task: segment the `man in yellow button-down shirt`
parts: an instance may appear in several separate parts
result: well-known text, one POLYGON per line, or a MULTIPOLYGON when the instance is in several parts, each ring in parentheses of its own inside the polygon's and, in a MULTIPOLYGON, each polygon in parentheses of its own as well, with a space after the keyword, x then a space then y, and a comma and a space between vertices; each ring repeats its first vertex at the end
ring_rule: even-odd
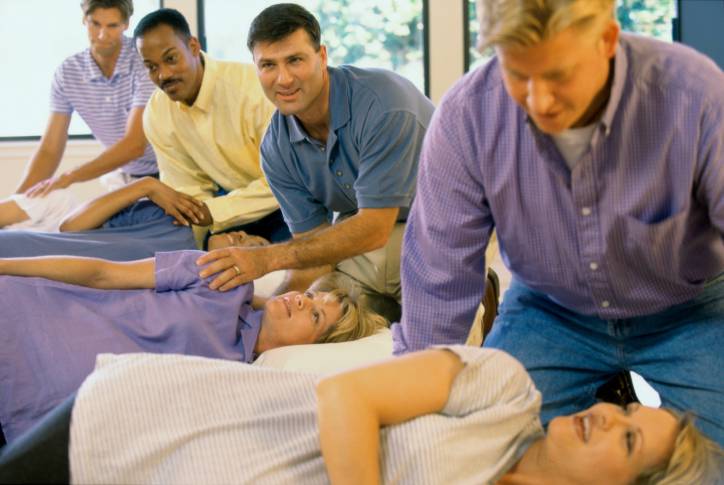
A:
POLYGON ((254 65, 216 61, 201 51, 199 41, 190 34, 188 24, 180 13, 171 9, 161 9, 142 18, 134 33, 137 46, 152 81, 159 87, 149 101, 144 114, 144 131, 157 156, 161 181, 176 191, 202 202, 194 207, 184 207, 183 197, 178 197, 179 210, 193 223, 197 240, 201 245, 208 230, 216 234, 234 227, 276 242, 289 238, 289 232, 280 214, 278 204, 271 192, 260 168, 260 144, 275 108, 266 98, 257 80, 254 65))

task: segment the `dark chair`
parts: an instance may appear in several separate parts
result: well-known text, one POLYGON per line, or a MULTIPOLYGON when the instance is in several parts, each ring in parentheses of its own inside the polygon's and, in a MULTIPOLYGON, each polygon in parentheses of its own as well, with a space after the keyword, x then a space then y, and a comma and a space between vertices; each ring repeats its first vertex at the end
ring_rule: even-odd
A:
POLYGON ((498 309, 500 297, 500 284, 498 275, 492 268, 488 268, 486 278, 486 285, 482 302, 484 309, 482 324, 483 328, 483 332, 482 337, 485 338, 491 329, 495 319, 498 313, 498 309))
POLYGON ((621 371, 600 387, 598 389, 596 393, 596 398, 601 401, 622 406, 635 402, 640 402, 635 392, 630 372, 626 371, 621 371))

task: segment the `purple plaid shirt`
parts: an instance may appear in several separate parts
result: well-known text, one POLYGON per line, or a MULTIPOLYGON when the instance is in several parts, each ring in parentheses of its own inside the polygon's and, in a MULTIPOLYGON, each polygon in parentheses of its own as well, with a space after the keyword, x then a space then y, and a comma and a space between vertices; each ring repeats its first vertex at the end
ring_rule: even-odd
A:
POLYGON ((514 277, 572 311, 605 319, 618 319, 654 313, 697 296, 705 282, 724 271, 724 74, 713 62, 687 47, 624 34, 617 49, 611 97, 588 150, 570 171, 552 139, 537 130, 520 107, 505 92, 497 59, 468 74, 447 94, 435 114, 423 146, 417 192, 405 234, 402 261, 403 313, 402 324, 394 326, 395 352, 411 351, 433 344, 464 342, 484 290, 484 251, 494 228, 497 232, 502 258, 514 277))

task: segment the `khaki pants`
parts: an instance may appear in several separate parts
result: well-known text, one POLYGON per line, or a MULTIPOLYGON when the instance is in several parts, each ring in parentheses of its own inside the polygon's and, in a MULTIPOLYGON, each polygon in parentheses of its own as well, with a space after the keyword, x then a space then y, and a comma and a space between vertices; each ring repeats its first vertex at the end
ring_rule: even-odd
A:
POLYGON ((371 307, 378 312, 392 321, 399 321, 399 306, 401 302, 400 261, 401 245, 405 227, 405 223, 396 223, 386 245, 381 248, 340 262, 335 269, 351 277, 359 283, 363 294, 367 295, 371 307))

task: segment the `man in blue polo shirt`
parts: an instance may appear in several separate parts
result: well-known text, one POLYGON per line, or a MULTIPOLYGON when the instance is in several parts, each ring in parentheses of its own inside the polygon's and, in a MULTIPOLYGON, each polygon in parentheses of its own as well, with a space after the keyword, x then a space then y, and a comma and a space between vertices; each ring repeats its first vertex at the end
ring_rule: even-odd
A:
POLYGON ((30 217, 48 212, 41 206, 52 203, 46 196, 53 191, 66 188, 75 183, 94 179, 120 168, 116 178, 127 182, 134 178, 158 173, 155 156, 142 131, 142 118, 144 107, 154 88, 134 47, 132 39, 123 36, 133 11, 132 0, 84 0, 81 5, 90 43, 89 48, 66 59, 56 70, 51 89, 51 114, 39 147, 33 156, 12 200, 30 217), (80 115, 90 128, 93 134, 106 148, 99 156, 62 174, 55 174, 64 152, 73 111, 80 115))
POLYGON ((313 15, 299 5, 279 4, 266 9, 254 19, 247 41, 265 94, 278 107, 262 144, 262 167, 294 237, 291 242, 258 248, 231 248, 210 253, 202 259, 207 262, 217 260, 201 274, 221 272, 211 285, 215 288, 230 288, 274 270, 291 268, 281 290, 305 288, 310 280, 334 267, 357 280, 379 310, 394 318, 400 296, 399 265, 401 237, 408 211, 414 196, 419 152, 433 109, 431 102, 409 81, 389 71, 348 66, 328 67, 326 47, 320 44, 320 27, 313 15))

